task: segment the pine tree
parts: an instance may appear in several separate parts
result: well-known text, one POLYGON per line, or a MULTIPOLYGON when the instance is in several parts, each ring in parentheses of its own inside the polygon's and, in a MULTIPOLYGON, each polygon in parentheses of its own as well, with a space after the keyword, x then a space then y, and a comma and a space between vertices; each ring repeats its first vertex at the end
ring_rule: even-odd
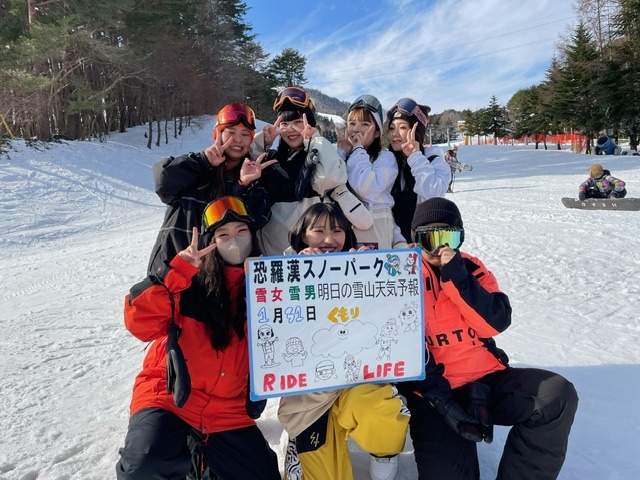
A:
POLYGON ((564 53, 566 59, 558 73, 557 85, 554 94, 554 99, 558 113, 565 120, 568 127, 586 132, 589 136, 603 127, 603 109, 596 94, 596 86, 602 66, 599 62, 600 58, 590 34, 583 24, 578 24, 571 38, 571 43, 565 46, 564 53))
POLYGON ((293 86, 301 86, 307 83, 304 73, 306 66, 306 58, 296 50, 291 48, 285 48, 280 55, 276 55, 269 63, 267 70, 268 75, 272 78, 276 85, 280 87, 293 86))
POLYGON ((488 108, 484 109, 482 117, 483 129, 486 134, 492 134, 494 137, 494 144, 497 144, 497 139, 505 136, 511 132, 509 125, 510 123, 506 109, 498 104, 498 99, 494 96, 492 96, 488 108))

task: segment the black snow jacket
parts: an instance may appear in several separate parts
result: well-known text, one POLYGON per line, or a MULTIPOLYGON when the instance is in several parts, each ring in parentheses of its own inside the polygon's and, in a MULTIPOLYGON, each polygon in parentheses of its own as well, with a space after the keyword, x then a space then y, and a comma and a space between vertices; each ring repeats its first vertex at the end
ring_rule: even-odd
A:
POLYGON ((178 252, 187 247, 191 243, 192 229, 195 226, 201 229, 203 212, 207 204, 217 198, 227 195, 233 195, 242 199, 254 221, 256 229, 262 228, 270 219, 270 205, 266 191, 260 180, 253 181, 248 187, 238 185, 238 173, 225 177, 223 189, 215 185, 223 183, 216 179, 222 175, 219 167, 212 167, 204 152, 191 153, 177 157, 168 157, 154 164, 152 169, 156 193, 162 202, 167 205, 165 216, 149 260, 148 273, 155 274, 162 271, 178 252))

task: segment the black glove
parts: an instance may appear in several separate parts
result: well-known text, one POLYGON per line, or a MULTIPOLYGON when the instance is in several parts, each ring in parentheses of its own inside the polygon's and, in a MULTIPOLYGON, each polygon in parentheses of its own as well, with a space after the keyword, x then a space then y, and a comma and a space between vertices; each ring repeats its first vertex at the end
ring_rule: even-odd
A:
POLYGON ((169 329, 166 346, 167 372, 167 376, 166 380, 167 386, 167 393, 173 394, 174 402, 178 408, 182 408, 190 396, 191 390, 191 381, 186 361, 178 340, 181 330, 179 326, 174 322, 172 322, 169 329))
POLYGON ((452 399, 430 398, 428 399, 438 413, 440 413, 449 427, 458 434, 467 440, 482 443, 484 436, 480 429, 480 422, 466 411, 452 399))
POLYGON ((580 201, 584 201, 586 197, 585 192, 581 192, 583 191, 579 192, 578 198, 580 201))
POLYGON ((480 430, 486 443, 491 443, 493 439, 493 423, 490 416, 489 407, 491 400, 491 388, 487 385, 477 382, 473 382, 468 385, 469 405, 468 410, 469 414, 479 421, 480 425, 480 430))
POLYGON ((620 196, 620 192, 616 192, 615 190, 611 192, 610 191, 609 198, 621 198, 620 196))

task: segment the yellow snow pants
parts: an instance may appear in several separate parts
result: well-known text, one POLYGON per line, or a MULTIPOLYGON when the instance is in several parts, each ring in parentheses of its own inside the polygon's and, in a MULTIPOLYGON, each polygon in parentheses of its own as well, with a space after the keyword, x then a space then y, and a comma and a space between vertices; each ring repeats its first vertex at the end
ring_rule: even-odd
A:
MULTIPOLYGON (((365 451, 380 456, 397 454, 403 451, 410 414, 394 387, 388 384, 362 384, 343 390, 328 412, 324 421, 320 420, 303 432, 296 440, 303 480, 327 480, 331 479, 354 480, 348 447, 349 436, 365 451), (326 424, 326 436, 313 429, 324 428, 326 424), (307 446, 301 449, 302 442, 307 446)), ((295 480, 287 476, 287 480, 295 480)))

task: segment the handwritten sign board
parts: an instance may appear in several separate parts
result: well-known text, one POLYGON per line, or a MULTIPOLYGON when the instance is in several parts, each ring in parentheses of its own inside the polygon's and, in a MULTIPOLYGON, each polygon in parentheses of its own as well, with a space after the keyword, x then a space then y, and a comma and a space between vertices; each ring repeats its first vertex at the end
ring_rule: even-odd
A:
POLYGON ((362 383, 383 383, 424 378, 425 344, 420 250, 414 249, 398 249, 314 255, 299 255, 257 258, 247 261, 247 293, 251 388, 252 400, 345 388, 362 383))

